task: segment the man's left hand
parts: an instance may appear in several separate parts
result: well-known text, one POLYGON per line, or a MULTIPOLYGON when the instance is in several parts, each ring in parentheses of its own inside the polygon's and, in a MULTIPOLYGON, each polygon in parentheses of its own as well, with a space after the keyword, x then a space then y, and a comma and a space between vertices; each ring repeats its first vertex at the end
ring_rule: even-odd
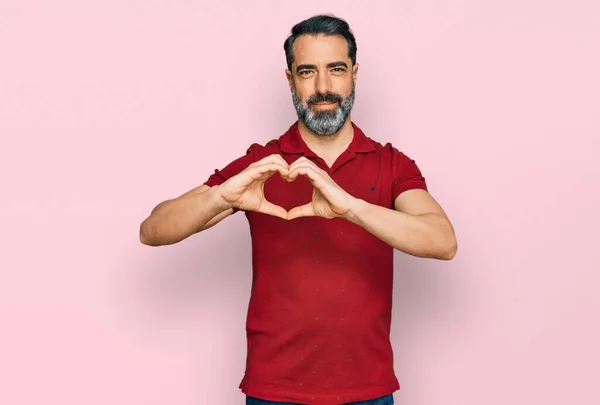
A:
POLYGON ((352 204, 355 198, 349 194, 333 181, 327 173, 305 157, 301 157, 290 165, 288 179, 290 182, 296 180, 299 175, 305 175, 314 187, 313 192, 312 201, 307 204, 293 208, 287 213, 287 219, 289 220, 301 217, 312 216, 316 216, 329 219, 339 217, 343 217, 349 213, 352 204))

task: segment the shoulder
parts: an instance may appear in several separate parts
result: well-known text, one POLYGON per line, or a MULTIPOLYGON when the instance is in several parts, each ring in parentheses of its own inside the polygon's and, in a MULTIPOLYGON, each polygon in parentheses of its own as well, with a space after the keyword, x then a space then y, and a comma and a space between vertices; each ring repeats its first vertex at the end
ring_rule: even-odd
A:
POLYGON ((371 138, 367 137, 367 142, 369 142, 375 151, 375 155, 379 157, 382 161, 387 162, 399 164, 405 163, 407 164, 413 162, 413 159, 403 152, 401 149, 391 142, 381 143, 371 138))
POLYGON ((372 156, 372 162, 380 165, 383 169, 392 173, 394 178, 399 178, 408 175, 412 175, 421 176, 421 172, 413 158, 405 153, 400 147, 390 141, 380 142, 364 135, 366 142, 372 147, 373 153, 369 154, 372 156))
POLYGON ((382 142, 376 140, 367 135, 360 127, 353 122, 353 125, 356 131, 358 131, 360 138, 357 145, 357 150, 376 152, 373 154, 383 159, 403 159, 408 157, 399 148, 390 141, 382 142))
POLYGON ((252 155, 257 161, 267 156, 274 154, 281 154, 280 142, 280 138, 276 138, 278 139, 273 139, 264 144, 256 142, 251 144, 247 149, 246 152, 247 155, 252 155))

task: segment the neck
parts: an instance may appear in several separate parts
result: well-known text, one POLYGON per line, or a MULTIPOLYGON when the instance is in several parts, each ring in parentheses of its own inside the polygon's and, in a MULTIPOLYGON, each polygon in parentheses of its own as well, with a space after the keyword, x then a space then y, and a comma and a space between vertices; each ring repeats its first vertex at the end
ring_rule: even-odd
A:
POLYGON ((298 127, 300 135, 309 148, 316 154, 327 161, 338 156, 343 152, 344 152, 353 139, 354 134, 354 130, 351 123, 351 118, 349 115, 341 129, 337 132, 331 135, 325 136, 316 134, 309 129, 302 121, 298 121, 298 127))

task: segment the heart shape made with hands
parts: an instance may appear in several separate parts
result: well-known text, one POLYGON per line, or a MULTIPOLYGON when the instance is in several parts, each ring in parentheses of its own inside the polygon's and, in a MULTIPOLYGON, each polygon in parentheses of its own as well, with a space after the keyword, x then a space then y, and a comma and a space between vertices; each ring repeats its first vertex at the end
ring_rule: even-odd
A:
POLYGON ((329 219, 344 216, 350 209, 350 204, 354 198, 333 181, 326 171, 319 168, 316 164, 304 157, 300 158, 289 165, 280 155, 272 155, 258 162, 251 168, 250 174, 254 184, 254 193, 259 191, 256 187, 260 187, 260 202, 258 208, 253 210, 262 213, 279 217, 286 220, 292 220, 300 217, 315 216, 329 219), (284 181, 293 182, 301 176, 306 177, 313 187, 312 197, 310 203, 291 208, 289 211, 278 205, 272 203, 264 196, 264 183, 277 172, 284 181))

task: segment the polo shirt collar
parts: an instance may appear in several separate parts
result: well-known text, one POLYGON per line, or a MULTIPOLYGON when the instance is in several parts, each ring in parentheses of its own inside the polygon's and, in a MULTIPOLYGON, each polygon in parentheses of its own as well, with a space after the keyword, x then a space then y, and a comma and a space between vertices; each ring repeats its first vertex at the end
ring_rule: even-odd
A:
MULTIPOLYGON (((281 138, 280 148, 282 152, 296 154, 303 154, 307 156, 314 156, 314 152, 310 150, 300 134, 298 126, 298 121, 296 121, 281 138)), ((352 122, 351 123, 354 130, 354 136, 347 150, 352 153, 365 153, 374 152, 375 150, 362 130, 352 122)))

